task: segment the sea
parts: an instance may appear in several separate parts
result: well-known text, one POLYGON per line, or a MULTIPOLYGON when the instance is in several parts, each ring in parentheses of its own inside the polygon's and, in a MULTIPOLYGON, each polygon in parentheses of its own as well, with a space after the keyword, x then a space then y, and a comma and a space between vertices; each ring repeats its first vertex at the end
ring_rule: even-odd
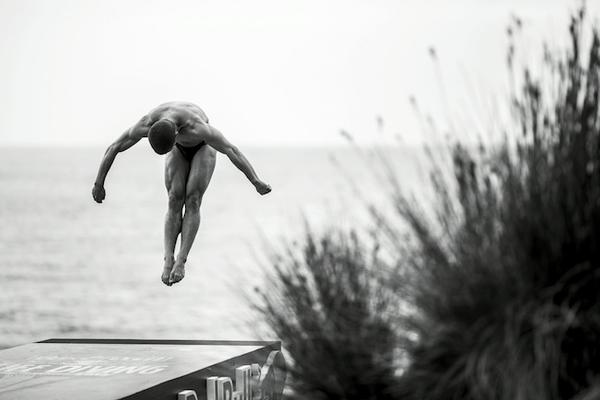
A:
MULTIPOLYGON (((225 156, 219 154, 215 172, 203 200, 200 229, 188 259, 185 280, 171 287, 164 286, 160 279, 163 263, 163 226, 167 200, 164 184, 164 158, 153 153, 148 146, 140 146, 118 155, 106 181, 106 199, 101 205, 92 201, 91 190, 104 148, 0 147, 0 348, 56 337, 185 339, 268 339, 270 333, 252 307, 258 300, 254 290, 271 291, 265 278, 272 270, 269 257, 291 243, 300 241, 307 229, 318 231, 334 227, 346 229, 370 226, 368 205, 387 210, 391 186, 380 158, 371 151, 354 147, 286 147, 242 148, 262 179, 273 187, 271 194, 262 197, 225 156)), ((427 169, 422 153, 415 148, 396 147, 383 150, 400 185, 408 192, 419 190, 427 181, 427 169)))

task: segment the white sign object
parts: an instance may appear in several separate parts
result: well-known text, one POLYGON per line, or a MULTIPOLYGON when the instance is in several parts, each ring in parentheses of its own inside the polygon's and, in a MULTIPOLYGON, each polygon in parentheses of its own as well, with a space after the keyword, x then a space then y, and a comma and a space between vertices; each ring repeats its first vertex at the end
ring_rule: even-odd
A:
POLYGON ((197 396, 195 391, 191 390, 185 390, 178 393, 178 395, 177 400, 198 400, 197 396))

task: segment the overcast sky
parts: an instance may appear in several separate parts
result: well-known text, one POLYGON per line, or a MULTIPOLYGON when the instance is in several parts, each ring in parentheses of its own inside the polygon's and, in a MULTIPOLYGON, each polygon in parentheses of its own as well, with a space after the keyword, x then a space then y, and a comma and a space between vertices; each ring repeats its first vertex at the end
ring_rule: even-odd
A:
POLYGON ((504 61, 507 42, 505 28, 513 12, 526 22, 524 47, 536 48, 541 38, 564 41, 568 14, 578 3, 565 0, 297 0, 210 1, 198 0, 0 0, 0 145, 15 144, 93 145, 109 143, 151 108, 163 102, 174 100, 193 101, 205 110, 213 124, 233 142, 242 145, 315 145, 341 142, 338 133, 342 128, 362 138, 376 133, 376 116, 382 116, 389 135, 400 133, 409 142, 419 142, 423 136, 416 124, 408 99, 414 94, 423 106, 435 108, 440 93, 436 72, 427 51, 430 46, 437 48, 449 101, 456 108, 480 110, 465 103, 473 100, 473 90, 491 97, 501 92, 507 81, 504 61))

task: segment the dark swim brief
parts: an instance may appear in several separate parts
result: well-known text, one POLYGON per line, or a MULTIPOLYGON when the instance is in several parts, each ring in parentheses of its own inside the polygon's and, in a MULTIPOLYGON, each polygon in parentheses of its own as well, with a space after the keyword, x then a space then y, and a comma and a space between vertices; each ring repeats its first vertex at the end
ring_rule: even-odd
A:
POLYGON ((175 144, 178 149, 185 159, 189 162, 191 162, 194 156, 199 149, 206 145, 206 142, 204 142, 192 147, 188 147, 181 145, 178 143, 175 144))

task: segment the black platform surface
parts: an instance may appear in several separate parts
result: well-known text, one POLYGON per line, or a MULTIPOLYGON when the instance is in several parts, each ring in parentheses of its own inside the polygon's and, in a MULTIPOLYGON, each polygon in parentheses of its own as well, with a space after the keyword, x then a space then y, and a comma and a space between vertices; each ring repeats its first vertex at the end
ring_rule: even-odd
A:
POLYGON ((0 351, 0 400, 40 399, 53 400, 79 399, 94 400, 136 399, 177 399, 179 391, 194 390, 200 400, 206 397, 206 378, 210 376, 224 376, 234 379, 236 367, 253 363, 264 364, 269 356, 280 349, 280 342, 236 341, 126 340, 92 339, 53 339, 25 345, 0 351))

